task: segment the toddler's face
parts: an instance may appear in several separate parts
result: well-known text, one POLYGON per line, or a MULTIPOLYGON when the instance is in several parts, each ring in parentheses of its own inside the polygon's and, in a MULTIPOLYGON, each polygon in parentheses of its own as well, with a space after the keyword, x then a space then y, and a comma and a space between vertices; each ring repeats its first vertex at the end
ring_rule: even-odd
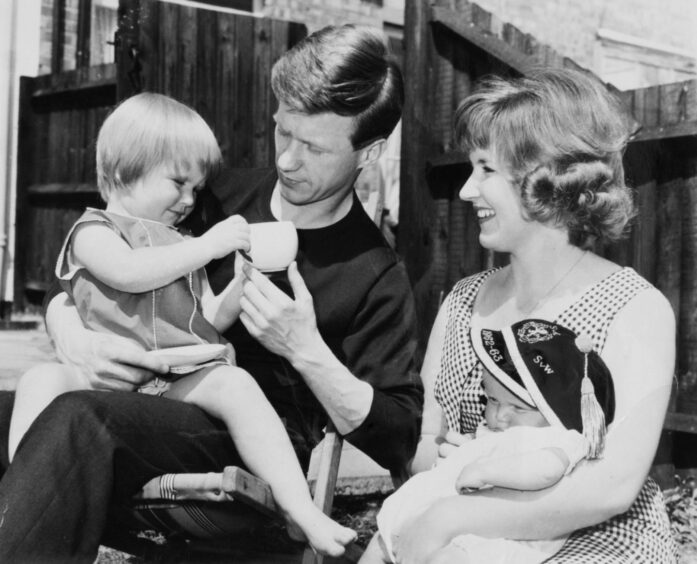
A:
POLYGON ((118 199, 118 204, 131 216, 160 222, 169 225, 177 225, 192 212, 196 199, 197 192, 204 186, 205 178, 196 164, 187 170, 178 168, 172 165, 161 165, 154 168, 147 174, 136 182, 129 191, 111 193, 108 203, 112 204, 112 198, 118 199))
POLYGON ((483 387, 487 397, 487 405, 485 411, 485 417, 487 425, 492 431, 502 431, 510 427, 520 426, 545 427, 549 425, 538 409, 530 406, 507 389, 494 378, 485 368, 483 374, 483 387))

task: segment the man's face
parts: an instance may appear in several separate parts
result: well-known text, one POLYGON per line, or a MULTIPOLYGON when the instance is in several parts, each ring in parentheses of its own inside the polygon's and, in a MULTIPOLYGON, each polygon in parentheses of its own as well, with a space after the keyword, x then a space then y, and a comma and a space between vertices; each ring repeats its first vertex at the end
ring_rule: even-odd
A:
POLYGON ((354 127, 353 118, 341 116, 330 112, 312 115, 301 113, 281 102, 274 118, 276 123, 275 132, 276 165, 281 187, 281 196, 285 202, 296 207, 304 206, 303 213, 309 213, 315 217, 320 217, 351 196, 351 189, 359 168, 363 151, 354 150, 350 140, 354 127))

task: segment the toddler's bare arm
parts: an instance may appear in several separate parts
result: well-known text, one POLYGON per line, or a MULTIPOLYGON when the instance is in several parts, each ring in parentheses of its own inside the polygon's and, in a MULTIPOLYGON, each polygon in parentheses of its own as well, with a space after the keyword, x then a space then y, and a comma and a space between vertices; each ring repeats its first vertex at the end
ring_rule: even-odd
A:
POLYGON ((221 258, 236 250, 249 248, 248 226, 245 220, 238 216, 233 216, 215 225, 208 231, 199 237, 187 239, 171 245, 133 249, 117 234, 105 225, 97 223, 86 223, 77 228, 74 235, 72 250, 75 261, 86 269, 100 281, 115 289, 132 293, 144 292, 159 288, 194 270, 200 268, 215 258, 221 258))

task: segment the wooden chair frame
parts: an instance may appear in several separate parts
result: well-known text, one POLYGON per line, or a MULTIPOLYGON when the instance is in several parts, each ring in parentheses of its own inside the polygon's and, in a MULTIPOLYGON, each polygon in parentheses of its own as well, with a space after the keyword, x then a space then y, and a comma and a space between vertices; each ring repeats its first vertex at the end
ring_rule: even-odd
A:
MULTIPOLYGON (((152 507, 173 506, 187 504, 186 512, 193 511, 198 517, 199 522, 205 520, 205 511, 197 501, 204 501, 210 505, 211 499, 216 499, 217 509, 224 508, 226 504, 235 504, 242 503, 252 508, 261 515, 273 518, 279 517, 280 513, 267 483, 243 469, 235 466, 229 466, 224 469, 222 473, 214 475, 209 474, 187 475, 196 482, 198 476, 202 484, 216 483, 222 485, 212 490, 207 486, 181 500, 168 494, 166 483, 171 483, 175 475, 170 474, 159 477, 159 495, 151 493, 137 500, 134 509, 134 514, 139 521, 152 527, 153 519, 143 517, 152 507)), ((314 489, 314 502, 327 516, 331 513, 343 444, 343 439, 329 423, 321 448, 317 476, 314 489)), ((322 564, 324 560, 323 556, 315 553, 308 545, 302 555, 301 564, 322 564)), ((341 562, 357 562, 363 551, 353 542, 346 550, 341 562)), ((197 537, 196 533, 185 529, 184 536, 197 537)), ((209 533, 204 537, 211 538, 209 533)))

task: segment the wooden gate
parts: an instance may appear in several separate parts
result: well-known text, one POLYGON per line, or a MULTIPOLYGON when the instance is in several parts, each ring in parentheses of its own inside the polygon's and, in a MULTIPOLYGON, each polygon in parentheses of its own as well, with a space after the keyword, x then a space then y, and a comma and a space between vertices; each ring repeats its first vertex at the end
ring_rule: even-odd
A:
POLYGON ((62 240, 85 206, 100 206, 94 167, 94 146, 100 125, 117 102, 140 91, 161 92, 196 108, 216 133, 226 162, 232 166, 250 167, 271 165, 273 161, 273 113, 275 105, 269 82, 271 67, 281 54, 306 34, 305 25, 244 15, 228 10, 193 8, 156 0, 119 0, 118 29, 113 42, 116 62, 89 66, 91 0, 80 0, 75 64, 73 70, 64 70, 65 51, 59 46, 65 35, 65 13, 67 0, 55 0, 52 74, 21 80, 19 155, 17 189, 17 241, 14 309, 21 310, 39 300, 53 279, 53 271, 62 240))

